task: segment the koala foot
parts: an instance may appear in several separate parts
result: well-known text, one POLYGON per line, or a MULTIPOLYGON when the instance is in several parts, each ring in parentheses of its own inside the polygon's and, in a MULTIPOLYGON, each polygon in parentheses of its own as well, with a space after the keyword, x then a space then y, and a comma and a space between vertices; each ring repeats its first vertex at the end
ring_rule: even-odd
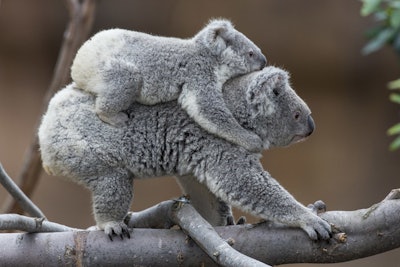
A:
POLYGON ((118 128, 120 128, 126 125, 128 120, 129 119, 127 114, 122 112, 117 112, 119 113, 112 114, 98 113, 98 117, 104 122, 118 128))
POLYGON ((327 240, 331 238, 332 236, 332 232, 331 225, 326 221, 314 214, 309 214, 312 215, 301 223, 300 227, 305 231, 312 240, 318 240, 319 238, 323 240, 327 240))
POLYGON ((116 235, 123 239, 124 235, 125 235, 129 240, 130 236, 129 230, 127 226, 124 222, 111 221, 104 224, 102 228, 104 229, 105 234, 109 236, 110 240, 113 241, 113 236, 116 235))

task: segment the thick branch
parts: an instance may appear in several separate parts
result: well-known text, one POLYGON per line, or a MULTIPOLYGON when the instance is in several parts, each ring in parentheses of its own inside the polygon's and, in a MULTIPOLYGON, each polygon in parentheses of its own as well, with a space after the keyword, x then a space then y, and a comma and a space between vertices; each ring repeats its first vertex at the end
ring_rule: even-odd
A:
POLYGON ((211 258, 220 266, 255 266, 253 267, 262 266, 266 267, 269 266, 240 253, 231 247, 226 241, 222 239, 210 224, 190 205, 185 197, 182 197, 178 200, 165 201, 141 212, 130 213, 126 221, 129 227, 169 228, 175 225, 179 225, 183 231, 201 247, 207 254, 211 258))
MULTIPOLYGON (((68 83, 69 77, 69 70, 74 56, 80 46, 87 38, 93 23, 95 4, 95 0, 84 0, 80 1, 74 0, 65 0, 70 14, 70 21, 64 34, 64 38, 58 58, 52 80, 44 99, 42 106, 42 114, 47 109, 48 103, 54 93, 68 83)), ((34 137, 26 154, 24 163, 18 179, 21 189, 27 196, 31 195, 38 181, 41 170, 41 160, 39 152, 38 138, 36 132, 40 122, 39 118, 36 124, 34 137)), ((21 213, 22 211, 15 200, 9 199, 4 208, 9 213, 21 213)))
MULTIPOLYGON (((226 240, 230 239, 234 241, 233 248, 248 256, 273 265, 287 263, 329 263, 346 261, 369 256, 400 247, 400 209, 399 190, 395 190, 383 201, 367 209, 352 211, 330 211, 320 215, 328 220, 348 236, 340 235, 328 242, 312 242, 302 230, 265 223, 254 225, 240 225, 215 228, 221 237, 226 240)), ((92 266, 100 265, 105 266, 113 265, 124 266, 176 266, 180 264, 184 266, 197 266, 203 264, 207 266, 215 266, 214 262, 198 247, 179 230, 153 229, 134 229, 130 239, 117 240, 111 243, 106 235, 100 231, 89 232, 85 231, 76 232, 25 234, 0 234, 0 257, 6 266, 20 266, 28 263, 32 265, 62 265, 66 264, 92 266), (41 255, 41 257, 20 257, 20 250, 29 255, 41 255), (36 246, 31 246, 34 238, 36 246)))

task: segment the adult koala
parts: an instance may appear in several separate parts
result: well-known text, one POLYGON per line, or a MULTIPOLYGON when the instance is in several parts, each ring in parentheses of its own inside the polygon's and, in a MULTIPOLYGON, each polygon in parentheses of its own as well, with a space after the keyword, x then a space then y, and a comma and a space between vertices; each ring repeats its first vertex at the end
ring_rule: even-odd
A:
MULTIPOLYGON (((179 106, 176 101, 150 106, 132 104, 127 112, 130 118, 128 125, 122 128, 113 127, 96 118, 94 96, 76 88, 74 84, 70 84, 53 97, 39 129, 40 146, 44 168, 50 174, 64 176, 87 187, 93 193, 93 208, 97 225, 109 235, 130 235, 123 221, 131 204, 133 179, 167 175, 173 175, 177 177, 182 187, 191 197, 192 203, 205 218, 213 225, 224 225, 231 214, 231 205, 262 218, 301 228, 314 240, 318 238, 329 239, 331 231, 330 225, 294 199, 269 173, 265 171, 259 161, 260 154, 250 152, 244 148, 208 133, 195 123, 179 106)), ((275 67, 267 67, 262 70, 230 80, 225 84, 223 92, 227 106, 241 125, 259 136, 263 141, 265 149, 278 146, 286 146, 305 138, 313 132, 314 124, 308 107, 289 85, 288 74, 284 71, 275 67)))

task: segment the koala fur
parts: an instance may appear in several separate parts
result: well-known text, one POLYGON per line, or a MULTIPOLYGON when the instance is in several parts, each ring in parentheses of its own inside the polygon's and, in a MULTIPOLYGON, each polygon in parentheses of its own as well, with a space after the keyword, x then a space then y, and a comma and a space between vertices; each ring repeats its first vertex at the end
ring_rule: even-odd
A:
POLYGON ((117 29, 105 30, 96 34, 79 49, 71 68, 71 75, 78 88, 94 93, 96 97, 96 112, 102 120, 112 125, 120 127, 126 123, 128 116, 124 112, 133 101, 148 105, 152 105, 177 99, 190 116, 201 126, 209 132, 245 147, 252 151, 257 151, 261 145, 261 141, 258 136, 240 126, 225 105, 222 94, 222 86, 228 79, 243 74, 262 69, 266 63, 266 59, 259 48, 245 36, 236 30, 229 21, 220 19, 212 21, 191 39, 184 39, 155 36, 139 32, 117 29))
MULTIPOLYGON (((238 145, 209 133, 199 126, 180 106, 176 101, 150 106, 134 103, 126 110, 130 118, 126 126, 117 128, 98 120, 95 111, 95 96, 78 89, 73 82, 55 95, 51 101, 39 129, 39 140, 44 169, 51 174, 66 177, 85 186, 92 192, 94 215, 98 226, 108 234, 123 234, 127 229, 123 221, 131 204, 134 179, 168 175, 176 176, 182 187, 190 196, 194 206, 212 225, 225 225, 232 205, 261 218, 296 227, 300 227, 313 239, 321 238, 328 239, 330 234, 330 225, 297 201, 263 168, 259 160, 262 155, 249 151, 238 145)), ((286 146, 304 139, 312 133, 314 125, 309 108, 290 86, 287 72, 275 67, 267 67, 262 70, 238 77, 227 82, 223 88, 224 99, 227 106, 242 127, 260 136, 263 142, 264 148, 286 146)))

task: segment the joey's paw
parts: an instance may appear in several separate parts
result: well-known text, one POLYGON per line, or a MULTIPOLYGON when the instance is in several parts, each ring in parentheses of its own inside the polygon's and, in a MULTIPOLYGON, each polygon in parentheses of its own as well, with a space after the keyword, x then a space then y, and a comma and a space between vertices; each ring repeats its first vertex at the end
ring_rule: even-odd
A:
POLYGON ((98 117, 104 122, 113 126, 119 128, 126 126, 127 123, 129 118, 127 114, 122 112, 119 112, 115 114, 112 114, 98 113, 98 117))
POLYGON ((309 208, 314 214, 318 214, 326 212, 326 204, 321 200, 316 201, 314 204, 310 204, 306 207, 309 208))
POLYGON ((246 136, 247 137, 243 138, 242 146, 246 148, 248 151, 253 152, 259 153, 260 152, 263 150, 263 143, 260 137, 253 133, 249 134, 246 134, 246 136))
POLYGON ((109 236, 110 240, 113 241, 113 237, 114 235, 118 236, 122 239, 123 239, 125 235, 129 240, 130 236, 129 230, 127 226, 124 222, 111 221, 113 222, 108 222, 103 225, 104 230, 105 234, 109 236))
POLYGON ((317 239, 327 240, 331 238, 332 236, 332 232, 331 225, 326 221, 316 215, 312 214, 303 224, 301 227, 308 235, 312 240, 319 240, 317 239))

